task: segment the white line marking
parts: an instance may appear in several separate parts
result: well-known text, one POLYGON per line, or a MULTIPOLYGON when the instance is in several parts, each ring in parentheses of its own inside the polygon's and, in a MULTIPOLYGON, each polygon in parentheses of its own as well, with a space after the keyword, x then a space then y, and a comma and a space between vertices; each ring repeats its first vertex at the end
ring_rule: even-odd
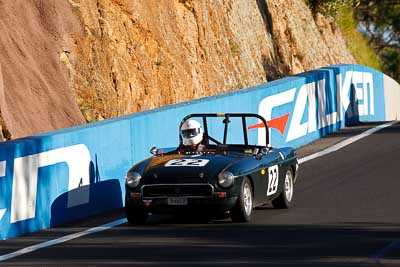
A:
POLYGON ((37 250, 51 246, 65 242, 87 235, 91 234, 110 229, 110 228, 123 224, 127 222, 126 218, 124 218, 109 223, 80 232, 61 237, 53 240, 51 240, 28 247, 22 249, 11 253, 0 256, 0 261, 4 261, 12 258, 20 256, 24 254, 30 253, 37 250))
POLYGON ((382 129, 389 127, 398 122, 399 121, 393 121, 385 124, 380 125, 374 128, 368 130, 356 136, 351 137, 336 144, 323 150, 299 159, 300 164, 311 160, 325 155, 339 150, 351 144, 372 134, 382 129))
MULTIPOLYGON (((303 163, 311 160, 325 155, 339 150, 374 133, 380 130, 392 126, 399 121, 393 121, 385 124, 380 125, 374 128, 368 130, 356 136, 347 139, 342 141, 337 144, 327 148, 321 151, 299 159, 299 163, 303 163)), ((379 264, 381 259, 389 252, 395 249, 400 248, 400 240, 396 240, 391 243, 387 246, 383 248, 373 255, 369 257, 368 262, 372 263, 379 264)))
MULTIPOLYGON (((110 229, 110 228, 126 223, 128 219, 124 218, 109 223, 80 232, 72 234, 52 240, 51 240, 28 247, 22 249, 11 253, 0 256, 0 261, 3 261, 29 253, 44 248, 66 242, 87 235, 110 229)), ((324 150, 305 157, 300 159, 299 163, 307 162, 308 161, 336 151, 376 132, 397 123, 397 121, 393 121, 376 127, 368 130, 361 134, 350 138, 343 141, 335 145, 324 150)), ((370 258, 371 260, 378 261, 386 253, 393 248, 397 248, 400 244, 400 240, 393 242, 389 245, 370 258)), ((5 215, 1 213, 4 210, 0 210, 0 214, 1 215, 5 215)))
POLYGON ((0 209, 0 221, 1 221, 6 211, 6 209, 0 209))

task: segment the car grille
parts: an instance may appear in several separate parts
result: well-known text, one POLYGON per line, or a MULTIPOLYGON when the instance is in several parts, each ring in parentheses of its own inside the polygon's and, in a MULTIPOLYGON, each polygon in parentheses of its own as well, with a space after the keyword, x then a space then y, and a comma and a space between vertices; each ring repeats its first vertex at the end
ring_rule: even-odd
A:
POLYGON ((142 191, 144 197, 158 197, 179 196, 211 196, 213 192, 213 187, 209 184, 192 184, 188 185, 174 184, 172 185, 153 185, 143 186, 142 191))

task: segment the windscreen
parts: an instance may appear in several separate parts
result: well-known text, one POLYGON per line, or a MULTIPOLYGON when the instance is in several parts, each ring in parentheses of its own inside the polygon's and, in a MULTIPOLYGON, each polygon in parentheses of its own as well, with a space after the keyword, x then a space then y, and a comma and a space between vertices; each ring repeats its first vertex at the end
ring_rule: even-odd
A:
MULTIPOLYGON (((197 125, 200 124, 204 135, 203 144, 216 145, 238 145, 257 146, 261 143, 269 143, 269 131, 265 128, 264 119, 260 116, 256 114, 242 113, 228 113, 224 114, 214 113, 200 113, 196 114, 191 114, 185 117, 181 125, 189 119, 197 121, 197 125), (261 139, 259 135, 260 131, 258 130, 261 128, 267 130, 266 134, 262 134, 261 139)), ((196 135, 196 132, 192 131, 185 131, 180 133, 180 138, 189 138, 196 135)))
POLYGON ((207 117, 207 121, 208 135, 212 138, 209 138, 209 144, 214 145, 219 144, 217 143, 223 144, 224 142, 225 127, 227 121, 228 125, 226 131, 226 139, 225 141, 227 145, 245 145, 245 132, 247 135, 248 145, 256 145, 258 141, 257 136, 258 130, 250 125, 260 124, 259 118, 251 117, 245 117, 244 122, 245 124, 243 128, 243 121, 242 117, 229 117, 228 119, 224 117, 207 117))

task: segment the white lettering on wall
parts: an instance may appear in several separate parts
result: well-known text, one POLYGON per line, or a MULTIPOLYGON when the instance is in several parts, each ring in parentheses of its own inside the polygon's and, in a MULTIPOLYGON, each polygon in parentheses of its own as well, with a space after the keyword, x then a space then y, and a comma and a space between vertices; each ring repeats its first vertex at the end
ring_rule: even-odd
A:
MULTIPOLYGON (((265 98, 260 102, 259 109, 259 114, 264 117, 266 121, 267 121, 271 120, 273 108, 281 106, 285 104, 290 103, 294 100, 294 97, 296 92, 296 88, 294 88, 284 92, 273 95, 270 96, 265 98)), ((259 128, 258 137, 258 144, 261 145, 265 146, 266 140, 266 129, 264 128, 259 128)))
MULTIPOLYGON (((71 191, 81 186, 90 185, 89 174, 90 154, 88 148, 82 144, 71 146, 52 150, 32 155, 14 159, 14 170, 12 196, 11 211, 11 217, 10 222, 13 223, 24 220, 35 218, 38 181, 38 174, 39 168, 52 165, 59 163, 66 163, 69 170, 69 183, 68 190, 71 191)), ((81 194, 79 198, 68 196, 68 207, 84 204, 89 201, 89 191, 85 194, 81 194)))
MULTIPOLYGON (((4 177, 6 174, 6 161, 0 161, 0 178, 4 177)), ((5 208, 1 209, 0 210, 0 221, 2 220, 3 216, 4 216, 7 209, 5 208)))
MULTIPOLYGON (((272 120, 272 109, 293 102, 293 112, 290 113, 291 117, 289 128, 286 138, 286 142, 300 138, 319 129, 332 125, 344 120, 349 108, 351 104, 357 107, 359 116, 375 115, 374 98, 373 77, 372 73, 367 72, 347 71, 343 80, 342 73, 336 76, 337 91, 335 100, 333 95, 327 95, 326 79, 322 79, 316 82, 306 84, 300 87, 297 97, 295 99, 296 87, 287 91, 272 95, 262 99, 259 105, 259 115, 263 116, 267 121, 272 120), (328 112, 328 105, 335 105, 337 111, 328 112), (308 113, 308 120, 301 122, 307 109, 308 113)), ((259 128, 258 137, 258 145, 265 145, 265 128, 259 128)))

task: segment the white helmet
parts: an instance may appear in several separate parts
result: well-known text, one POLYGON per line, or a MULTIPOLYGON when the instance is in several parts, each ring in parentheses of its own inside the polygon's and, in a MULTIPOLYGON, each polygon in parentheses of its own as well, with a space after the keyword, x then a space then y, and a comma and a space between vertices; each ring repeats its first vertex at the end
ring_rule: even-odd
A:
POLYGON ((181 137, 182 135, 183 144, 187 146, 200 144, 199 143, 202 141, 203 137, 203 130, 200 123, 199 122, 195 120, 189 119, 182 124, 180 131, 181 137))

